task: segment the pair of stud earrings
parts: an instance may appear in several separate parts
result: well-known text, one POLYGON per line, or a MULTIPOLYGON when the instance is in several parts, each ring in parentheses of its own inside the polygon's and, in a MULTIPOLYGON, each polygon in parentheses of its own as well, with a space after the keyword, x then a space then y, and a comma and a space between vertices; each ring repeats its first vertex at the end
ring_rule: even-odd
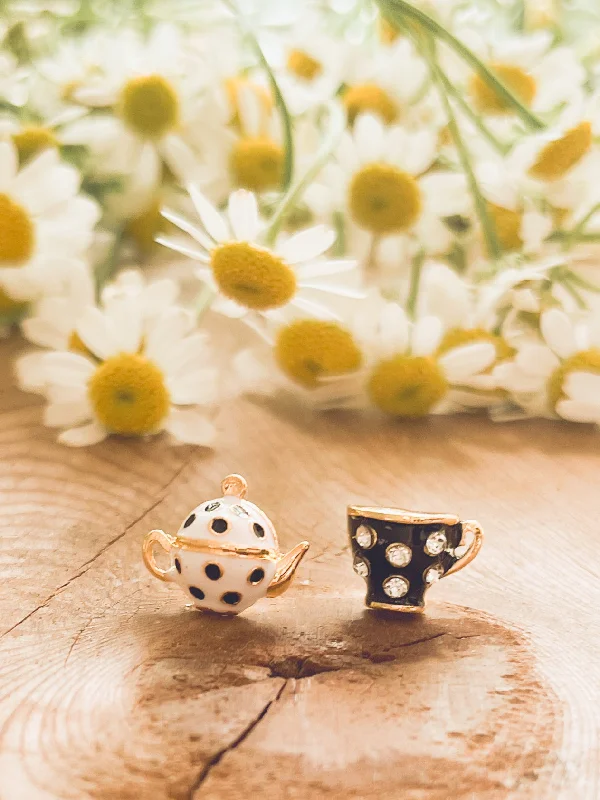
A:
MULTIPOLYGON (((178 584, 197 608, 223 614, 239 614, 261 598, 278 596, 289 587, 299 564, 309 548, 309 542, 302 542, 285 554, 280 551, 274 525, 262 510, 246 499, 247 483, 241 475, 229 475, 221 483, 222 497, 202 503, 189 514, 174 537, 156 529, 147 534, 143 543, 144 564, 156 578, 178 584), (165 569, 156 562, 156 546, 165 551, 168 565, 165 569)), ((354 571, 367 581, 366 605, 371 608, 415 613, 423 611, 426 591, 434 582, 461 569, 477 556, 483 541, 483 531, 476 521, 461 521, 456 515, 422 513, 390 508, 349 506, 348 523, 354 571), (471 540, 465 552, 458 553, 470 536, 471 540)))

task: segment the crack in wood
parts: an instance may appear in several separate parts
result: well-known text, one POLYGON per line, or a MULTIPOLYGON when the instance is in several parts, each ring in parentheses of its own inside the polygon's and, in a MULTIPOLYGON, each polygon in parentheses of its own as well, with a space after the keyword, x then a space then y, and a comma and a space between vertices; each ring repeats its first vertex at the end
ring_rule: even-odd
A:
POLYGON ((38 612, 44 608, 59 594, 87 572, 95 562, 115 544, 120 540, 139 522, 150 513, 165 499, 168 489, 177 479, 186 467, 190 464, 194 454, 193 450, 171 477, 166 484, 159 489, 160 496, 147 508, 127 525, 122 532, 110 540, 93 556, 84 563, 78 572, 58 587, 42 602, 20 620, 0 634, 0 639, 9 634, 38 612))
POLYGON ((259 713, 242 731, 234 741, 216 752, 213 756, 205 765, 191 786, 188 795, 188 800, 193 800, 197 792, 208 778, 212 770, 218 765, 228 752, 231 752, 244 742, 266 716, 272 706, 278 702, 287 686, 290 680, 286 679, 274 698, 264 705, 259 713))

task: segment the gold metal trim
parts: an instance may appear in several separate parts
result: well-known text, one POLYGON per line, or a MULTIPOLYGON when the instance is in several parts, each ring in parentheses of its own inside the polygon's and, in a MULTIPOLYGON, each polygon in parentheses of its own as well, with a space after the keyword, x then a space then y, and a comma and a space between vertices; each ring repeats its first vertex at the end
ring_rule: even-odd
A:
POLYGON ((478 522, 474 520, 467 520, 463 522, 461 542, 458 546, 462 545, 465 539, 465 534, 473 534, 473 539, 469 547, 463 556, 450 567, 443 577, 450 575, 459 571, 468 565, 478 554, 482 547, 484 535, 483 530, 478 522))
POLYGON ((424 606, 411 606, 403 605, 405 606, 376 602, 366 603, 368 608, 405 613, 423 613, 425 610, 424 606))
POLYGON ((142 553, 144 564, 152 575, 162 581, 167 582, 171 580, 172 568, 165 570, 159 567, 156 563, 154 552, 154 547, 157 543, 168 555, 174 544, 175 539, 161 530, 153 530, 145 536, 142 547, 142 553))
POLYGON ((243 499, 247 496, 248 485, 246 479, 242 476, 238 474, 229 474, 221 483, 221 490, 224 496, 231 495, 243 499))
POLYGON ((267 591, 267 597, 271 598, 279 596, 289 588, 297 568, 311 545, 308 541, 303 541, 286 554, 281 557, 274 576, 267 591))
POLYGON ((363 517, 407 524, 431 524, 435 523, 452 526, 459 523, 460 519, 457 515, 449 514, 419 512, 396 508, 361 506, 350 505, 347 510, 348 514, 351 518, 363 517))
POLYGON ((282 556, 274 550, 248 547, 241 547, 225 542, 217 544, 206 540, 189 539, 184 537, 176 536, 178 537, 169 537, 172 541, 172 547, 193 552, 206 553, 210 555, 232 555, 249 558, 262 559, 272 561, 277 561, 282 556))

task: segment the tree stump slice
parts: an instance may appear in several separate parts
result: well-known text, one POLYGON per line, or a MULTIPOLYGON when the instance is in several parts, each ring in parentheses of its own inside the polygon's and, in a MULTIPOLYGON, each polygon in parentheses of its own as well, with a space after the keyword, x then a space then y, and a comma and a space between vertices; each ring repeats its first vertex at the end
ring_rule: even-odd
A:
POLYGON ((498 426, 474 416, 400 424, 345 415, 313 416, 290 405, 241 402, 224 411, 224 434, 217 450, 169 447, 165 441, 112 440, 84 451, 64 449, 42 425, 39 401, 10 388, 10 361, 20 343, 6 341, 0 348, 5 375, 0 392, 0 493, 2 500, 0 580, 0 800, 236 800, 263 793, 273 798, 415 800, 539 798, 593 800, 599 796, 600 641, 597 614, 600 598, 596 476, 600 465, 599 435, 592 428, 540 421, 498 426), (151 527, 173 532, 193 506, 217 494, 221 478, 232 471, 247 476, 251 498, 275 520, 284 549, 305 538, 313 544, 292 588, 283 597, 262 601, 239 617, 225 619, 191 610, 179 589, 153 580, 141 562, 141 541, 151 527), (365 610, 363 582, 352 571, 346 532, 346 505, 352 502, 451 512, 480 520, 487 534, 483 552, 468 569, 430 590, 426 615, 399 615, 365 610))

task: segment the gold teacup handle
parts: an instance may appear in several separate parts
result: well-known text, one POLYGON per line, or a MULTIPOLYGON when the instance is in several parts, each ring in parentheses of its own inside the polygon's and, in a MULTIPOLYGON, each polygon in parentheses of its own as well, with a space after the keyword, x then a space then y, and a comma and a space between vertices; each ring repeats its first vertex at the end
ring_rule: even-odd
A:
POLYGON ((468 520, 462 523, 463 535, 462 533, 461 544, 464 539, 466 534, 473 533, 473 539, 465 554, 455 562, 445 574, 445 576, 455 573, 467 566, 478 555, 483 543, 483 530, 477 521, 473 520, 468 520))
POLYGON ((165 582, 171 580, 172 572, 173 568, 171 567, 167 570, 161 569, 156 563, 154 553, 154 547, 157 543, 168 555, 174 542, 174 538, 165 533, 161 530, 153 530, 144 537, 142 552, 144 562, 147 568, 153 576, 165 582))

